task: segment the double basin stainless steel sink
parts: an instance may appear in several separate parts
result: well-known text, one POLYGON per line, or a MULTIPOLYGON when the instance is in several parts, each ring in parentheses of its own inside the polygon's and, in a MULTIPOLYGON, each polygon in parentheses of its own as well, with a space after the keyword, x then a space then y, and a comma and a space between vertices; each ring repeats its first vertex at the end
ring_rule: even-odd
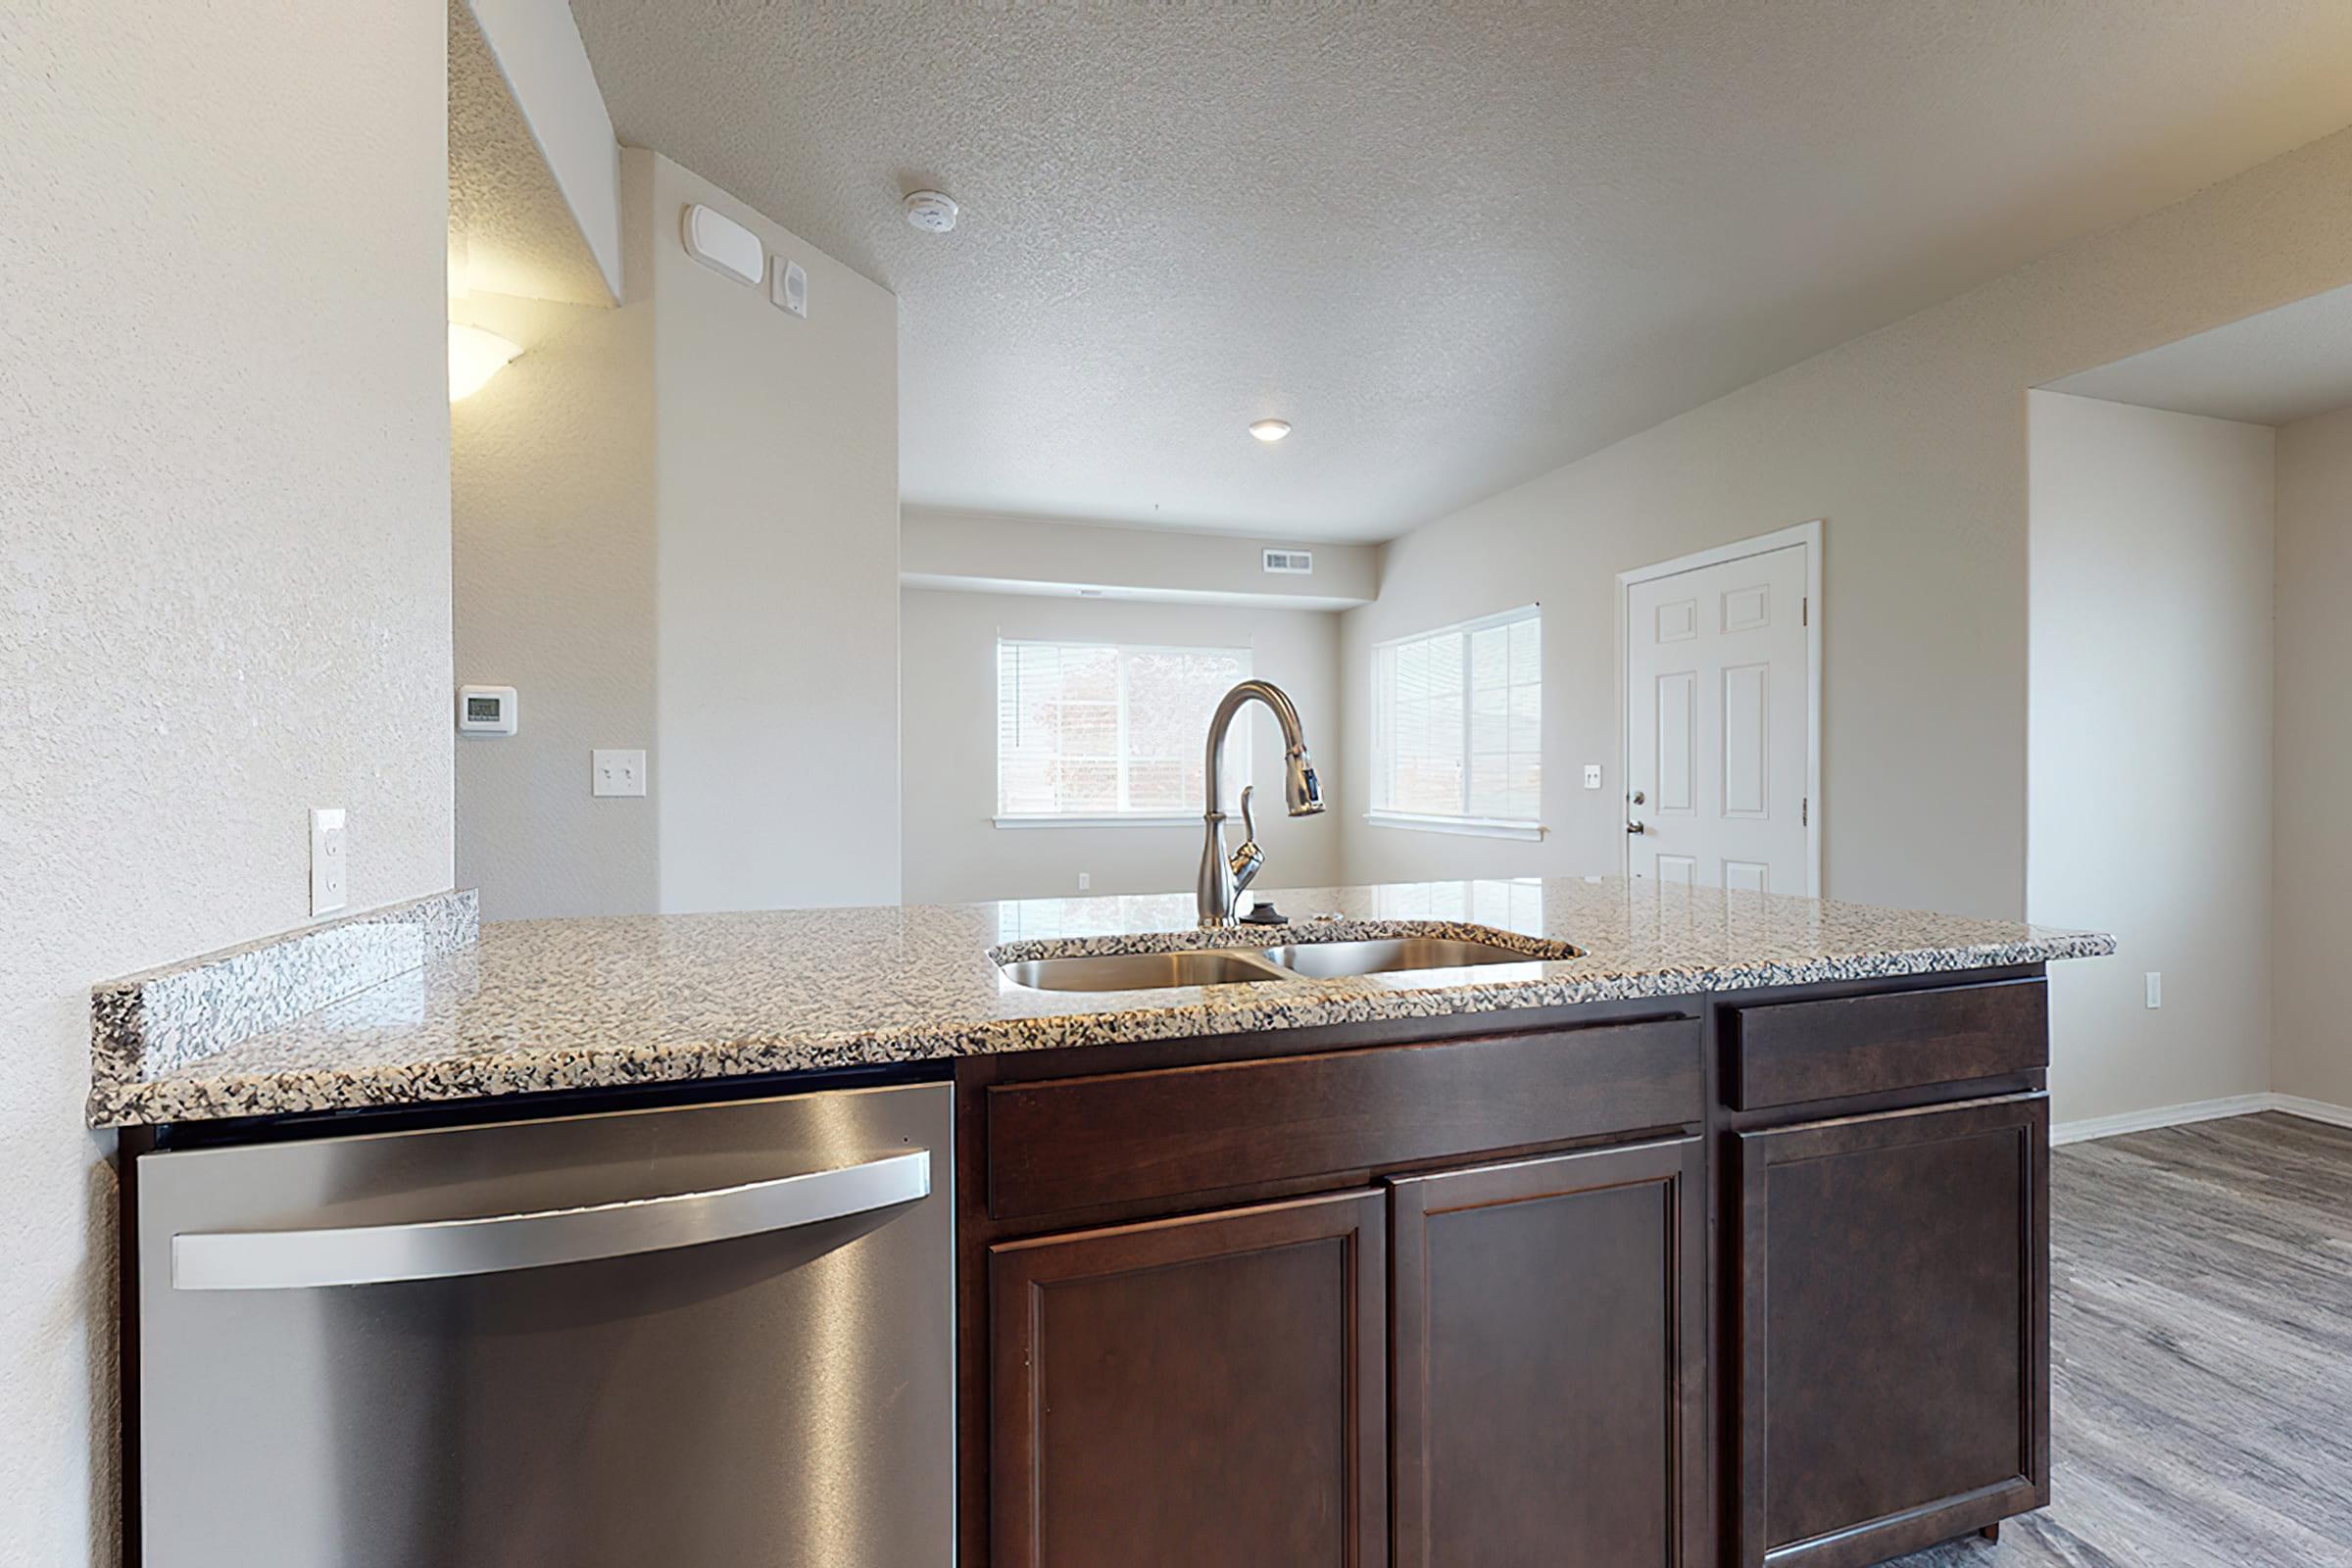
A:
POLYGON ((1018 986, 1051 991, 1106 992, 1302 978, 1328 979, 1391 972, 1544 961, 1547 958, 1576 956, 1575 949, 1540 956, 1481 941, 1448 937, 1412 936, 1396 938, 1294 943, 1262 949, 1225 948, 1035 958, 1003 964, 1003 972, 1018 986))

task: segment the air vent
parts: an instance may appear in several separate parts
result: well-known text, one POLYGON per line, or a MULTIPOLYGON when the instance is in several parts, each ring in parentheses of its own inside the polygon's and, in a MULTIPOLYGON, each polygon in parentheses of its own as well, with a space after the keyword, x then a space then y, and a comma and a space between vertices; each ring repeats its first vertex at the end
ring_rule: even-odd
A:
POLYGON ((763 244, 751 229, 709 208, 698 204, 686 206, 683 216, 684 246, 695 259, 737 282, 758 286, 766 270, 763 244))
POLYGON ((1311 574, 1313 567, 1312 552, 1301 551, 1267 550, 1263 551, 1263 569, 1268 573, 1311 574))

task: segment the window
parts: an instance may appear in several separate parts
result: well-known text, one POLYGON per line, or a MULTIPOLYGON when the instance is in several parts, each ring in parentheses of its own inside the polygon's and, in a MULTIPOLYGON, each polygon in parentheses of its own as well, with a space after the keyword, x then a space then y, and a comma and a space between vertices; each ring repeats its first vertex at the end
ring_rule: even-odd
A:
POLYGON ((1373 670, 1373 792, 1370 820, 1381 825, 1417 826, 1533 838, 1541 835, 1541 610, 1532 607, 1376 646, 1373 670))
MULTIPOLYGON (((1215 706, 1232 685, 1251 675, 1250 651, 999 640, 998 823, 1002 824, 1197 819, 1203 807, 1204 739, 1215 706)), ((1249 726, 1237 724, 1226 748, 1226 801, 1249 776, 1249 726)))

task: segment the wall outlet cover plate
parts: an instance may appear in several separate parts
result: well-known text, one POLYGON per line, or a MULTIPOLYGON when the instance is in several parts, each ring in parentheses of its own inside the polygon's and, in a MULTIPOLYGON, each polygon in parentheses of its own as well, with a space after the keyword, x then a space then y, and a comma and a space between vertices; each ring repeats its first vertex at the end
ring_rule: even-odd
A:
POLYGON ((315 916, 339 910, 348 905, 347 824, 345 808, 314 808, 311 812, 311 912, 315 916))

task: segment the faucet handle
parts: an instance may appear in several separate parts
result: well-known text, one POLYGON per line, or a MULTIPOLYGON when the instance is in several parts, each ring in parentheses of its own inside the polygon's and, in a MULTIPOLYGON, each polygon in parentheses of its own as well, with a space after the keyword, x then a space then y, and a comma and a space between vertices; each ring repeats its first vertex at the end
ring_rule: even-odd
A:
POLYGON ((1234 893, 1237 898, 1249 885, 1262 866, 1264 857, 1255 839, 1251 801, 1253 786, 1245 786, 1240 795, 1240 808, 1244 828, 1244 843, 1228 856, 1228 866, 1234 878, 1234 893))

